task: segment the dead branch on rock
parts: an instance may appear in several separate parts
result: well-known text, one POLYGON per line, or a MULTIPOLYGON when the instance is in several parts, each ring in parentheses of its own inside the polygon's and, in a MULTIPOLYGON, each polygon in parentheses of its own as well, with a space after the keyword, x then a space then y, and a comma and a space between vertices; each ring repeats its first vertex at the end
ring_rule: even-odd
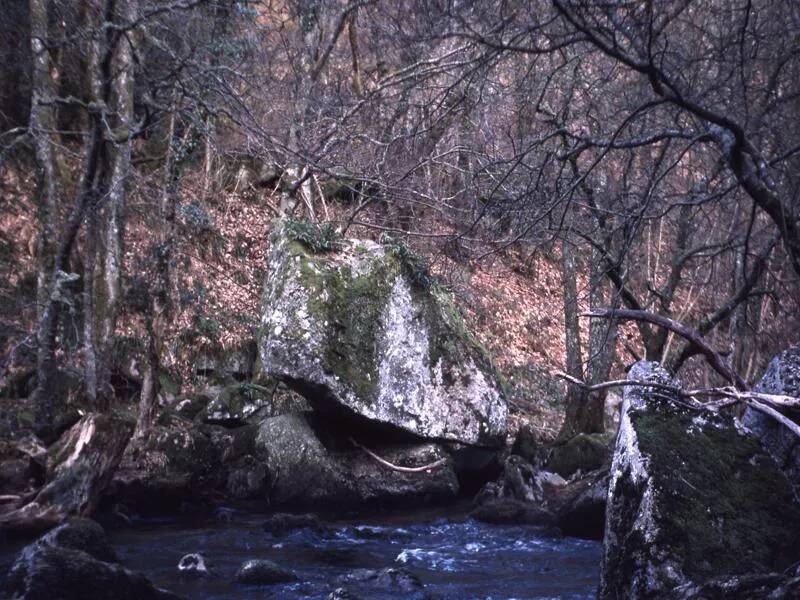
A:
POLYGON ((800 398, 790 396, 738 390, 730 387, 716 388, 703 388, 687 390, 668 384, 647 381, 627 380, 613 380, 590 385, 563 372, 557 371, 555 375, 590 392, 617 387, 647 387, 670 392, 678 398, 687 399, 692 402, 691 408, 714 410, 740 402, 770 416, 781 423, 800 438, 800 426, 775 408, 800 408, 800 398), (696 398, 705 396, 721 398, 721 400, 701 402, 696 398))
POLYGON ((417 467, 405 467, 393 464, 379 456, 364 446, 355 441, 353 438, 349 438, 351 443, 362 450, 377 462, 386 467, 399 472, 408 473, 416 473, 429 472, 447 463, 448 458, 443 458, 429 464, 417 467))

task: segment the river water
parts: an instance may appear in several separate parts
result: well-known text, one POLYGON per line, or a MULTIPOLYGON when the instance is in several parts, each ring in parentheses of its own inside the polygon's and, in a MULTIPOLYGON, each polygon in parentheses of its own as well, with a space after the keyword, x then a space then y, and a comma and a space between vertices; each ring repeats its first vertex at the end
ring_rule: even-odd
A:
MULTIPOLYGON (((432 597, 452 599, 593 598, 598 581, 601 544, 594 542, 556 536, 531 526, 497 526, 483 524, 462 516, 408 515, 334 522, 324 533, 303 529, 276 538, 262 529, 263 517, 233 514, 228 520, 202 523, 149 522, 110 532, 111 540, 126 567, 142 571, 156 584, 193 599, 207 600, 324 598, 338 586, 335 579, 355 569, 392 567, 404 567, 419 577, 432 597), (234 574, 243 561, 254 558, 267 558, 294 572, 300 578, 298 583, 251 587, 234 582, 234 574), (182 555, 201 551, 213 567, 211 577, 193 578, 178 574, 176 566, 182 555)), ((400 594, 365 588, 355 588, 358 597, 375 599, 405 597, 400 594)))

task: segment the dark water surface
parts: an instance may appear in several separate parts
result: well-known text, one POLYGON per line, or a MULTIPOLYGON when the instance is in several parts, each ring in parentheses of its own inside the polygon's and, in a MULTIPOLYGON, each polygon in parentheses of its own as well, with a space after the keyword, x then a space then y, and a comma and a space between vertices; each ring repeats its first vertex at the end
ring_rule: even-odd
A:
MULTIPOLYGON (((490 526, 468 519, 426 515, 410 515, 335 522, 328 533, 299 530, 278 539, 262 530, 262 517, 234 515, 229 522, 197 524, 149 523, 110 533, 111 540, 125 566, 143 572, 158 585, 193 599, 325 598, 337 585, 335 579, 353 569, 364 568, 405 567, 421 578, 427 591, 438 597, 452 599, 593 598, 599 574, 600 543, 548 536, 537 528, 524 526, 490 526), (296 573, 301 582, 272 586, 248 586, 235 583, 232 577, 242 562, 254 558, 267 558, 296 573), (202 552, 213 566, 214 577, 193 579, 177 574, 176 566, 181 556, 190 552, 202 552)), ((359 590, 361 597, 379 598, 402 597, 395 595, 365 594, 359 590)))

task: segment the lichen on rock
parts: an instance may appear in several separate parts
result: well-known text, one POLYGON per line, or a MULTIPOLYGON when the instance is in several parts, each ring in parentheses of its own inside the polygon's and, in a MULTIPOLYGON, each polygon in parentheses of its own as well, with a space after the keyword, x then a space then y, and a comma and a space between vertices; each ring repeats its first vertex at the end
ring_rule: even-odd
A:
POLYGON ((286 223, 275 228, 269 260, 270 270, 265 287, 259 346, 264 371, 285 381, 309 397, 316 409, 344 410, 378 422, 392 425, 422 437, 479 445, 497 445, 505 434, 507 408, 499 378, 487 353, 467 329, 449 294, 437 285, 420 281, 406 266, 402 255, 389 247, 367 240, 339 240, 334 248, 322 251, 293 237, 286 223))

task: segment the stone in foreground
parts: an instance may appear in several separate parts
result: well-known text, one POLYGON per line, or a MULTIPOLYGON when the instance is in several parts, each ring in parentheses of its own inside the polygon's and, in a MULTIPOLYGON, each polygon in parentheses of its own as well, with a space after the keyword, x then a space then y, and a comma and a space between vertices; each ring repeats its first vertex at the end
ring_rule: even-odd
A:
POLYGON ((90 598, 94 600, 179 600, 178 596, 155 587, 144 575, 125 568, 116 562, 116 556, 107 541, 101 527, 93 522, 85 520, 66 523, 22 549, 6 579, 4 592, 8 598, 30 600, 82 600, 90 598))
POLYGON ((297 577, 289 571, 281 567, 272 561, 263 559, 253 559, 247 561, 241 565, 235 575, 235 579, 238 583, 256 585, 266 585, 296 581, 297 577))
MULTIPOLYGON (((312 400, 316 409, 338 409, 378 422, 388 424, 428 439, 455 441, 473 445, 495 446, 502 442, 506 428, 507 407, 496 372, 487 353, 469 332, 448 294, 419 274, 407 251, 369 241, 343 240, 327 251, 296 234, 297 222, 284 222, 276 228, 269 259, 269 276, 266 280, 259 350, 265 371, 285 381, 312 400)), ((300 224, 313 232, 314 225, 300 224)))
MULTIPOLYGON (((627 387, 625 393, 622 417, 611 470, 599 598, 672 598, 678 590, 716 578, 782 571, 800 559, 800 508, 795 502, 788 480, 755 438, 741 431, 730 417, 684 407, 669 391, 644 387, 627 387)), ((673 383, 657 363, 638 362, 630 371, 629 379, 673 383)))

